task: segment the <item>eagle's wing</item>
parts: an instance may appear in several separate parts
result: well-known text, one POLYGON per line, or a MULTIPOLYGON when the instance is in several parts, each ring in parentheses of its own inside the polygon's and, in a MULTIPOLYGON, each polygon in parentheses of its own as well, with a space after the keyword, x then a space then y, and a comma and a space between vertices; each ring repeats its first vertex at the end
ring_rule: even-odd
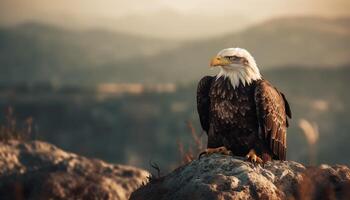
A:
POLYGON ((214 80, 214 77, 208 76, 206 76, 202 78, 198 84, 197 91, 197 109, 199 116, 202 129, 208 133, 209 129, 209 116, 210 102, 209 93, 212 81, 214 80))
POLYGON ((267 81, 266 80, 262 80, 257 83, 255 91, 255 99, 257 112, 257 116, 259 121, 260 131, 260 136, 265 140, 274 156, 281 160, 286 160, 286 151, 287 147, 286 134, 288 123, 287 117, 291 118, 291 111, 288 103, 284 95, 280 92, 267 81))

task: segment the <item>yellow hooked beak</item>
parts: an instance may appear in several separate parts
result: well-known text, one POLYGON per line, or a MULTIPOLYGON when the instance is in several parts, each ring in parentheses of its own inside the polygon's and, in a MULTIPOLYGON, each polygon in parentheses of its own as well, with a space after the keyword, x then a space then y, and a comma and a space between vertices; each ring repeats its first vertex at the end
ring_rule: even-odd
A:
POLYGON ((224 66, 227 65, 231 64, 231 63, 227 58, 219 56, 217 56, 213 58, 210 62, 210 67, 224 66))

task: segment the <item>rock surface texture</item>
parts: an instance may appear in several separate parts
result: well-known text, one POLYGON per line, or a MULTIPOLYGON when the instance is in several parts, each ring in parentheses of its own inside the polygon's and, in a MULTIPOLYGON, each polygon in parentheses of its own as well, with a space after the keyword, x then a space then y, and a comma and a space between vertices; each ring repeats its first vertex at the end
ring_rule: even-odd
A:
POLYGON ((152 178, 150 182, 137 190, 132 194, 130 199, 135 200, 141 200, 145 199, 150 200, 185 200, 206 199, 210 200, 223 199, 271 199, 275 200, 282 199, 350 199, 350 171, 348 167, 340 165, 333 166, 323 165, 316 167, 306 167, 301 164, 291 161, 275 161, 266 163, 264 166, 255 166, 237 157, 214 154, 207 157, 203 157, 199 160, 195 160, 190 163, 175 170, 171 173, 163 177, 156 178, 152 178))
POLYGON ((25 142, 13 141, 0 142, 0 199, 36 199, 34 200, 46 199, 128 199, 131 193, 143 183, 147 180, 148 172, 133 167, 109 164, 97 159, 90 159, 71 153, 66 152, 48 143, 36 141, 25 142))

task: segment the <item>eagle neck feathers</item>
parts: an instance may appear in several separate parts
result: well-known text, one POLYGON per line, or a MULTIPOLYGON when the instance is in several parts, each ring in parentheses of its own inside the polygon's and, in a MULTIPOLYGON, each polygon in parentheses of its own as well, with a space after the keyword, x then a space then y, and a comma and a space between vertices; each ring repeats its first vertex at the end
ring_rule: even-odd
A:
POLYGON ((259 80, 261 79, 261 75, 259 71, 253 70, 252 68, 246 67, 243 69, 239 69, 235 70, 222 68, 221 69, 219 73, 216 77, 216 81, 217 80, 222 77, 224 78, 228 78, 230 81, 230 82, 234 89, 238 87, 242 82, 243 86, 249 85, 254 81, 259 80))

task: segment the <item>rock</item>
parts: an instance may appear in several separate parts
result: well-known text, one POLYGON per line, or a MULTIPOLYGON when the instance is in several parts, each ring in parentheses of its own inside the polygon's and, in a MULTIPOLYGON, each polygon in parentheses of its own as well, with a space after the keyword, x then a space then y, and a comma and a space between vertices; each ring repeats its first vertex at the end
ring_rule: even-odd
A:
POLYGON ((128 199, 132 191, 139 187, 142 183, 146 181, 149 173, 143 170, 128 166, 109 164, 100 160, 94 159, 90 159, 71 153, 66 152, 48 143, 37 141, 20 142, 20 141, 11 140, 6 142, 0 142, 0 195, 1 199, 86 199, 128 199))
POLYGON ((291 199, 350 199, 350 171, 348 167, 339 165, 332 166, 323 165, 319 167, 306 167, 296 162, 290 161, 275 161, 266 163, 264 166, 255 166, 239 157, 236 157, 214 154, 207 157, 203 157, 199 160, 195 160, 188 164, 178 168, 171 173, 163 177, 155 178, 151 178, 149 183, 136 190, 131 196, 130 200, 175 200, 179 199, 184 200, 206 199, 210 200, 223 199, 291 199))

